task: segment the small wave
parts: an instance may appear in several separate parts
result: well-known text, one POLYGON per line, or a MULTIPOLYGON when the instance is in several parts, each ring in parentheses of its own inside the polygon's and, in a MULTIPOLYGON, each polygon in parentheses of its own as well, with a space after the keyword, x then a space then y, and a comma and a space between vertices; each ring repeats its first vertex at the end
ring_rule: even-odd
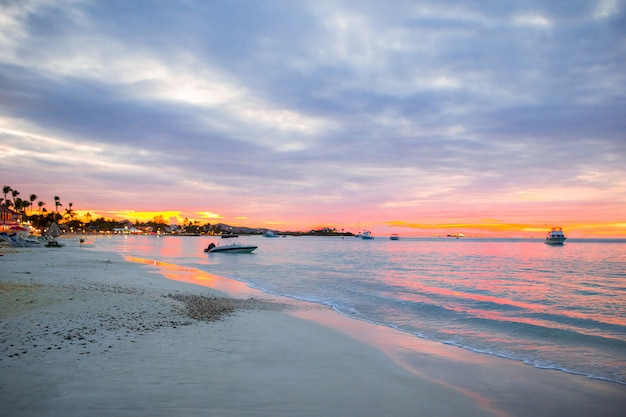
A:
POLYGON ((490 348, 482 348, 442 338, 430 337, 420 332, 407 330, 401 327, 395 325, 353 316, 338 308, 332 308, 337 312, 342 315, 351 319, 355 319, 372 324, 387 327, 397 331, 423 339, 463 349, 478 354, 483 354, 520 362, 539 369, 554 370, 570 374, 583 376, 592 379, 601 380, 622 385, 626 385, 626 375, 621 379, 618 377, 599 376, 592 372, 586 372, 574 370, 569 367, 557 364, 548 363, 544 360, 541 360, 536 358, 526 357, 518 352, 505 352, 495 347, 490 348))

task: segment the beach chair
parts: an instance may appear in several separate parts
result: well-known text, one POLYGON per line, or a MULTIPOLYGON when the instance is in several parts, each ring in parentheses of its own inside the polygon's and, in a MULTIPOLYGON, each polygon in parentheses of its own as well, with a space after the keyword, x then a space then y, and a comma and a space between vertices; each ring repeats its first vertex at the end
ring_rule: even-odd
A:
POLYGON ((1 232, 0 234, 0 238, 8 242, 11 247, 22 247, 27 246, 27 243, 22 240, 18 238, 16 233, 8 234, 5 232, 1 232))

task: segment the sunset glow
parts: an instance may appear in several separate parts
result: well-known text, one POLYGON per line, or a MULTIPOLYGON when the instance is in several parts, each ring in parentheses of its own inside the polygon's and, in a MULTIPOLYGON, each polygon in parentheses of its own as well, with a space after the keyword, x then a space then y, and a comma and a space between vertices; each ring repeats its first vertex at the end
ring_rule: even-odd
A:
POLYGON ((301 231, 328 226, 353 232, 369 229, 376 235, 435 236, 461 232, 468 236, 542 237, 552 226, 561 226, 569 237, 626 237, 626 77, 623 70, 626 61, 621 26, 626 14, 624 2, 569 5, 521 1, 509 6, 468 6, 461 2, 398 2, 391 8, 379 2, 255 2, 160 2, 148 8, 141 3, 125 2, 122 16, 115 1, 91 2, 24 0, 3 5, 3 25, 10 29, 0 36, 0 179, 24 196, 35 193, 49 211, 54 209, 54 196, 60 196, 63 210, 70 201, 79 217, 149 222, 158 217, 173 225, 193 222, 301 231), (34 22, 50 22, 43 28, 34 22))

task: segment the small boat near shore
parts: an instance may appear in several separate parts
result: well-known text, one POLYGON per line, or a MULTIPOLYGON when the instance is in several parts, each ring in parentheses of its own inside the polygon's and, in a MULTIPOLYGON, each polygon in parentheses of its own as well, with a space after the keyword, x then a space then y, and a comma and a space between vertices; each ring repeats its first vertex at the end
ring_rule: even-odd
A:
POLYGON ((227 245, 215 245, 214 243, 210 243, 207 248, 203 249, 205 253, 230 253, 234 254, 241 253, 252 253, 258 247, 253 245, 244 245, 239 242, 235 242, 227 245))
POLYGON ((548 233, 546 237, 545 242, 546 244, 557 245, 562 245, 567 238, 566 237, 563 232, 561 227, 553 227, 548 233))

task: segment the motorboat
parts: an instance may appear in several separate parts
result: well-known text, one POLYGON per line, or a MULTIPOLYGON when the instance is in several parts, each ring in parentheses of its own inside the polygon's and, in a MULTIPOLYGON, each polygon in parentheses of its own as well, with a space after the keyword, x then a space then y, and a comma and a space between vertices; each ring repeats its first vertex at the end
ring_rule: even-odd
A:
POLYGON ((374 239, 374 238, 371 233, 371 231, 365 230, 364 230, 361 235, 361 238, 365 240, 374 239))
POLYGON ((464 234, 459 232, 460 233, 452 234, 447 234, 448 237, 452 237, 458 239, 463 238, 461 237, 465 237, 465 235, 464 234))
POLYGON ((399 240, 399 235, 397 234, 391 234, 390 238, 388 239, 393 240, 399 240))
POLYGON ((267 238, 273 238, 280 237, 277 234, 270 230, 269 230, 265 232, 263 236, 267 238))
POLYGON ((546 244, 549 244, 562 245, 567 238, 566 237, 563 232, 561 227, 553 227, 547 235, 545 241, 546 244))
POLYGON ((252 253, 258 247, 253 245, 244 245, 239 242, 235 242, 230 244, 224 245, 215 245, 214 243, 210 243, 207 248, 203 249, 205 253, 234 253, 232 254, 241 253, 252 253))

